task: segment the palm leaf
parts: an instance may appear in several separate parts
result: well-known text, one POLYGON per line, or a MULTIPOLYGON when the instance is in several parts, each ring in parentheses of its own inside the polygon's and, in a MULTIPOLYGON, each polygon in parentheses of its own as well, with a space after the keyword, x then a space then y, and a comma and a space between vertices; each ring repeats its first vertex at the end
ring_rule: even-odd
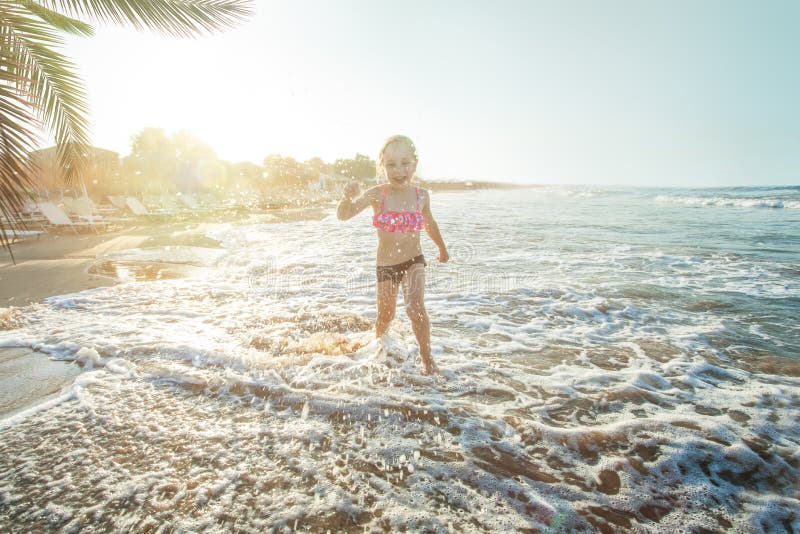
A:
POLYGON ((32 103, 8 88, 9 75, 6 63, 0 57, 0 244, 10 252, 12 261, 15 261, 10 245, 10 237, 5 230, 5 221, 12 222, 19 219, 19 214, 26 201, 32 200, 28 190, 34 187, 33 176, 35 171, 27 155, 36 144, 37 138, 35 130, 29 126, 39 123, 30 113, 32 103))
POLYGON ((53 27, 67 33, 88 37, 94 35, 94 30, 91 25, 79 20, 71 18, 38 4, 30 0, 25 0, 19 3, 26 8, 32 13, 53 27))
POLYGON ((3 16, 3 52, 9 54, 10 62, 18 66, 10 72, 17 77, 17 91, 30 95, 33 106, 47 129, 53 133, 58 149, 58 160, 67 184, 73 183, 86 166, 89 143, 88 126, 88 104, 81 80, 74 72, 77 67, 55 49, 63 45, 63 37, 47 23, 35 17, 31 17, 15 6, 6 4, 0 10, 3 16))
MULTIPOLYGON (((63 45, 62 38, 50 24, 41 18, 28 15, 20 5, 4 2, 0 6, 0 119, 0 213, 5 221, 15 221, 25 201, 30 199, 27 191, 33 188, 33 170, 28 155, 36 146, 38 138, 36 134, 42 124, 54 133, 59 149, 58 159, 66 181, 72 182, 85 165, 88 142, 86 100, 80 79, 72 73, 74 66, 53 48, 63 45)), ((9 237, 0 221, 0 244, 10 251, 9 237)))
POLYGON ((122 26, 129 25, 138 30, 151 29, 162 33, 180 37, 190 37, 218 31, 234 25, 253 14, 250 0, 40 0, 41 4, 76 17, 122 26))

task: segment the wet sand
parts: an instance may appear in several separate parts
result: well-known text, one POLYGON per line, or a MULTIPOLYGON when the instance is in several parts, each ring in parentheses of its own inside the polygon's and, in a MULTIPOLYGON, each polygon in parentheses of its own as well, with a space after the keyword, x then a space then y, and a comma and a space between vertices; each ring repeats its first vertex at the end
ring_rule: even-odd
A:
POLYGON ((184 244, 188 241, 204 242, 203 234, 206 223, 163 223, 131 226, 120 230, 98 234, 44 234, 38 239, 26 241, 13 245, 15 265, 6 249, 0 253, 0 307, 19 307, 41 301, 50 296, 71 293, 93 288, 112 285, 117 281, 113 278, 96 273, 91 269, 98 258, 109 252, 142 247, 184 244))
MULTIPOLYGON (((6 249, 0 250, 0 307, 19 307, 42 301, 49 296, 66 294, 113 284, 118 280, 108 276, 108 269, 96 265, 99 257, 110 252, 136 248, 179 246, 218 247, 218 242, 205 236, 206 231, 213 225, 240 221, 250 221, 254 223, 275 223, 305 220, 321 220, 327 213, 324 207, 309 207, 280 209, 251 214, 233 213, 226 216, 214 215, 200 221, 142 222, 116 230, 97 234, 49 233, 12 245, 14 261, 6 249)), ((136 279, 144 280, 156 278, 144 277, 136 279)))
POLYGON ((25 347, 0 348, 0 417, 6 416, 36 404, 40 400, 59 394, 63 388, 71 384, 73 380, 80 372, 80 368, 76 364, 51 360, 48 356, 25 347))

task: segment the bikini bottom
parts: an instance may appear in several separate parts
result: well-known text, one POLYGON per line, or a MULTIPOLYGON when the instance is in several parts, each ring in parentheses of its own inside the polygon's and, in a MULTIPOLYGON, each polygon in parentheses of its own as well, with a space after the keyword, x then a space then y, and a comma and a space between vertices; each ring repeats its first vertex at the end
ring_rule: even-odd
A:
POLYGON ((383 282, 389 280, 393 281, 395 283, 400 283, 402 280, 405 274, 412 265, 420 263, 427 266, 424 256, 421 254, 405 262, 399 264, 387 266, 377 266, 376 268, 377 282, 383 282))

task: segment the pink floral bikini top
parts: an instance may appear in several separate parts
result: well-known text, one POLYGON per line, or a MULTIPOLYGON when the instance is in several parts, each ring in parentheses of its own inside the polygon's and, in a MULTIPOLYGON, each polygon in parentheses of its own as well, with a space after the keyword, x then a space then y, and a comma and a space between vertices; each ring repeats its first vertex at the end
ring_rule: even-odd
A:
POLYGON ((414 212, 404 211, 384 211, 384 206, 387 193, 385 184, 382 188, 381 205, 380 212, 373 216, 373 226, 382 231, 387 232, 397 232, 408 233, 421 231, 424 227, 425 220, 424 216, 420 211, 420 197, 419 188, 415 186, 416 194, 416 209, 414 212))

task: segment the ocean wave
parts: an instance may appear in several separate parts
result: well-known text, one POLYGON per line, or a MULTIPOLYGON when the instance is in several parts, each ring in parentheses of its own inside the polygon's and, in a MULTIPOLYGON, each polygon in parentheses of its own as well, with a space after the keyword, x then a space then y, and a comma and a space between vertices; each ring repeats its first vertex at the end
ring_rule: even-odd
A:
POLYGON ((800 209, 800 200, 750 197, 748 198, 718 197, 683 196, 659 195, 654 198, 656 202, 681 204, 693 206, 707 206, 732 207, 786 209, 800 209))

